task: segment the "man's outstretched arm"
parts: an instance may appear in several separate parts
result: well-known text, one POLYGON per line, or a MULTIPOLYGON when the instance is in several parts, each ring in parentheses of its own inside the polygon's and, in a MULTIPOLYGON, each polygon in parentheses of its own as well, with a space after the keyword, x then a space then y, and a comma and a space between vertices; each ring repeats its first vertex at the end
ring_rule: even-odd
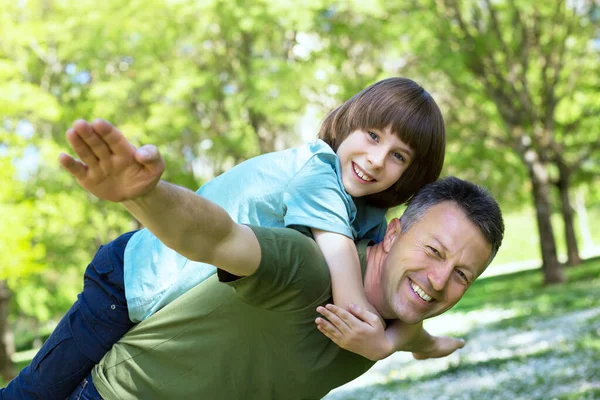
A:
POLYGON ((67 132, 67 139, 80 160, 64 154, 59 155, 61 164, 77 181, 85 189, 101 199, 120 203, 137 219, 161 240, 166 245, 191 260, 209 263, 238 276, 248 276, 256 270, 260 262, 260 246, 252 230, 246 226, 235 223, 223 208, 187 189, 160 180, 164 167, 164 161, 155 146, 147 146, 137 149, 126 139, 122 133, 106 121, 96 120, 91 123, 79 120, 67 132))

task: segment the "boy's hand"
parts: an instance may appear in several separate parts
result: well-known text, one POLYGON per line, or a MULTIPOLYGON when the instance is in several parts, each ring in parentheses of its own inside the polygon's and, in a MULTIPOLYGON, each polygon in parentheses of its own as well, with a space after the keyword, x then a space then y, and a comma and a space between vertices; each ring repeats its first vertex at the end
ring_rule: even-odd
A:
POLYGON ((422 360, 430 358, 439 358, 444 357, 463 347, 465 343, 463 339, 456 339, 451 337, 439 336, 434 336, 428 333, 423 327, 422 322, 417 324, 407 324, 399 320, 394 320, 389 325, 386 331, 386 335, 392 344, 395 350, 402 351, 411 352, 416 360, 422 360))
POLYGON ((374 361, 385 358, 394 352, 391 342, 387 338, 385 334, 385 328, 378 316, 355 305, 350 305, 350 312, 332 304, 328 304, 324 307, 320 306, 316 310, 326 318, 316 318, 318 329, 340 347, 374 361))
POLYGON ((82 187, 99 198, 110 201, 117 202, 134 199, 150 192, 158 183, 165 168, 164 161, 155 146, 146 146, 136 149, 124 136, 121 132, 106 121, 97 118, 91 124, 82 120, 75 121, 72 128, 67 131, 66 136, 69 143, 81 160, 78 160, 64 153, 60 153, 59 160, 61 164, 77 181, 82 187))
POLYGON ((413 357, 418 360, 422 360, 430 358, 440 358, 445 357, 451 354, 458 349, 463 348, 465 344, 465 340, 450 337, 436 336, 431 337, 434 343, 432 348, 427 351, 417 352, 412 353, 413 357))

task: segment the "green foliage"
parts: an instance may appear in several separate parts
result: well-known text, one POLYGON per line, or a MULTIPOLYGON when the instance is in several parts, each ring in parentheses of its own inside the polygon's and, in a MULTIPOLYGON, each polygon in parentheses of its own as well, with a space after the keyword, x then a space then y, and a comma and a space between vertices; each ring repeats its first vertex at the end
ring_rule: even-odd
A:
MULTIPOLYGON (((530 189, 524 164, 525 148, 533 149, 546 164, 559 154, 572 167, 576 183, 589 182, 590 172, 597 170, 597 144, 600 133, 594 119, 600 110, 599 85, 597 69, 598 50, 592 45, 597 38, 597 6, 592 2, 582 2, 577 5, 563 2, 502 1, 489 2, 421 0, 416 7, 406 7, 411 34, 407 46, 408 56, 416 59, 411 71, 427 75, 434 84, 434 91, 445 110, 449 136, 447 173, 460 175, 488 186, 505 206, 519 207, 527 200, 530 189)), ((550 168, 551 179, 557 179, 557 170, 550 168)))
POLYGON ((287 2, 256 1, 249 6, 244 2, 207 1, 200 4, 157 0, 122 2, 31 1, 17 2, 2 0, 0 4, 0 108, 2 112, 0 128, 1 187, 0 217, 10 228, 0 234, 1 266, 0 279, 7 279, 14 293, 13 317, 29 316, 41 322, 63 312, 73 301, 82 284, 82 273, 98 246, 135 227, 135 223, 116 205, 105 204, 84 193, 67 174, 59 170, 56 156, 67 149, 64 133, 76 118, 103 117, 117 124, 134 142, 157 144, 168 162, 167 179, 194 189, 208 179, 246 158, 296 142, 293 127, 308 101, 298 93, 311 82, 313 61, 298 49, 299 37, 311 30, 322 3, 316 0, 301 7, 287 2))
MULTIPOLYGON (((491 101, 484 82, 475 79, 469 69, 487 55, 502 66, 500 77, 521 71, 504 62, 518 58, 523 34, 511 28, 516 15, 509 2, 492 2, 497 7, 503 42, 489 32, 466 44, 457 41, 458 27, 448 18, 441 18, 444 3, 425 0, 411 3, 311 0, 306 2, 217 0, 199 2, 148 0, 91 2, 68 0, 0 1, 0 218, 4 228, 0 235, 0 279, 6 279, 13 292, 12 320, 26 318, 40 323, 61 315, 74 300, 82 285, 82 273, 99 245, 139 226, 117 205, 103 203, 85 193, 57 164, 57 154, 67 149, 64 133, 75 119, 102 117, 114 122, 137 144, 155 143, 167 160, 166 179, 192 189, 248 157, 298 143, 298 122, 309 113, 313 138, 324 114, 372 82, 391 75, 407 75, 424 85, 439 102, 447 119, 449 142, 445 172, 487 185, 506 208, 520 209, 529 199, 529 186, 521 159, 501 141, 507 136, 500 108, 523 108, 516 97, 503 106, 491 101)), ((572 162, 594 148, 600 134, 593 113, 598 104, 597 55, 584 46, 593 27, 578 24, 571 34, 565 68, 557 86, 556 141, 564 147, 566 159, 572 162), (576 89, 569 92, 570 81, 576 89)), ((534 225, 517 221, 496 261, 512 261, 536 257, 534 225)), ((528 20, 539 14, 542 50, 549 50, 564 27, 551 31, 552 5, 521 1, 514 3, 528 20)), ((591 204, 599 204, 598 165, 591 156, 573 178, 591 204)), ((544 77, 540 54, 535 53, 526 76, 535 96, 531 101, 536 107, 545 108, 540 93, 544 77)), ((463 13, 475 35, 477 14, 466 12, 477 4, 465 1, 463 13)), ((491 86, 499 87, 492 73, 491 86)), ((594 22, 582 14, 581 21, 594 22)))
MULTIPOLYGON (((0 279, 14 281, 15 279, 27 276, 42 267, 40 262, 45 253, 44 246, 33 241, 34 229, 36 222, 33 214, 35 208, 31 201, 24 200, 24 186, 19 184, 9 185, 0 185, 0 218, 3 222, 3 228, 0 232, 0 279)), ((15 174, 15 170, 6 157, 0 157, 0 181, 9 181, 6 177, 15 174)))

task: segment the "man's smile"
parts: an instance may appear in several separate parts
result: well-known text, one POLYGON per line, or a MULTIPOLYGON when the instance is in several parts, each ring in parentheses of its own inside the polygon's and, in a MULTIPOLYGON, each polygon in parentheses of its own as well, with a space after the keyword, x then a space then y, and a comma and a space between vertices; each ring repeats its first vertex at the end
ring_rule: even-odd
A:
POLYGON ((414 282, 410 280, 409 279, 410 285, 414 293, 418 295, 421 299, 427 302, 431 302, 433 300, 432 296, 428 295, 423 289, 414 282))

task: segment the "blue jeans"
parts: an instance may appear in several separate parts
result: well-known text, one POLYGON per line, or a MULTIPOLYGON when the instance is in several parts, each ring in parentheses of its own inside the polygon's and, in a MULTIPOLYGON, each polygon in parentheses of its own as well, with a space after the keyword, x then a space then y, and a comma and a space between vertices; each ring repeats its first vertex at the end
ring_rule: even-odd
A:
POLYGON ((134 232, 130 232, 105 245, 100 248, 87 268, 84 277, 84 287, 77 300, 59 323, 54 331, 35 356, 30 365, 24 368, 4 389, 0 389, 0 399, 8 400, 19 399, 38 400, 66 399, 90 372, 93 367, 124 334, 134 325, 129 319, 124 289, 123 264, 123 256, 126 244, 134 232))
POLYGON ((102 400, 102 398, 96 389, 93 383, 91 374, 89 374, 77 387, 73 393, 66 400, 102 400))

